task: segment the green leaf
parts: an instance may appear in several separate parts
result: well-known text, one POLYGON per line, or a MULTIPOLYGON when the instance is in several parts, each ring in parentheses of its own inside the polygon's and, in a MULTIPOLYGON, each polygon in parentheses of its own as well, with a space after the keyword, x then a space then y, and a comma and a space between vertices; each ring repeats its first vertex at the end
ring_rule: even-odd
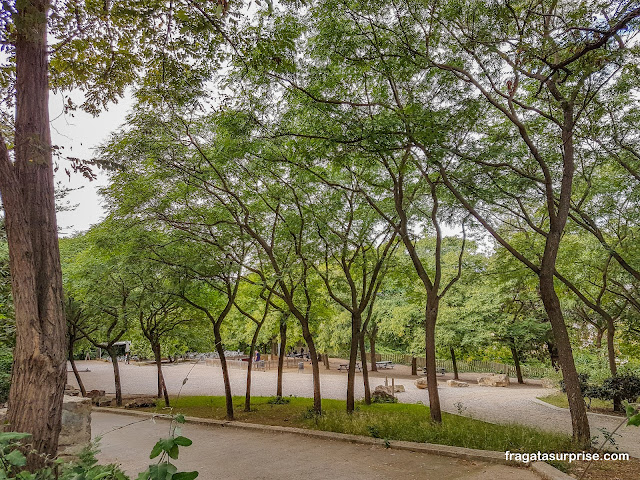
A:
POLYGON ((31 437, 31 434, 27 433, 17 432, 4 432, 0 434, 0 443, 2 444, 7 443, 14 442, 26 439, 31 437))
POLYGON ((161 440, 155 444, 150 454, 150 459, 152 459, 158 456, 163 450, 163 441, 161 440))
POLYGON ((179 447, 177 444, 173 444, 172 446, 167 452, 170 458, 175 459, 177 459, 179 454, 179 447))
POLYGON ((626 416, 630 418, 631 417, 636 413, 636 408, 629 404, 626 404, 625 407, 626 412, 626 416))
POLYGON ((640 413, 630 417, 628 421, 627 425, 634 426, 640 426, 640 413))
POLYGON ((192 445, 192 441, 190 439, 183 436, 179 436, 175 438, 174 441, 177 445, 184 446, 186 447, 192 445))
POLYGON ((190 472, 182 472, 174 474, 173 479, 174 480, 192 480, 198 477, 199 473, 200 472, 194 471, 190 472))
POLYGON ((177 414, 174 418, 174 420, 178 423, 183 424, 186 422, 184 414, 177 414))
POLYGON ((18 450, 12 450, 9 454, 5 455, 5 460, 14 466, 19 467, 26 465, 26 457, 18 450))

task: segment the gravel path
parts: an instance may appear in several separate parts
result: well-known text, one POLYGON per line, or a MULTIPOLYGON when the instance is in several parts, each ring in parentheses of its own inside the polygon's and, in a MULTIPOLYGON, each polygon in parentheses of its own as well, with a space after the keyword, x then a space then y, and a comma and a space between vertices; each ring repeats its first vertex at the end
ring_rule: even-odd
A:
MULTIPOLYGON (((480 386, 474 383, 465 388, 448 387, 444 381, 451 375, 440 377, 439 391, 442 410, 494 423, 517 423, 536 427, 549 431, 571 433, 571 422, 568 410, 554 407, 540 402, 535 398, 547 395, 552 391, 543 388, 535 381, 525 385, 514 384, 506 388, 480 386)), ((162 366, 169 394, 176 396, 182 387, 182 395, 224 395, 224 390, 220 368, 203 364, 181 363, 162 366), (183 380, 188 374, 188 382, 182 386, 183 380)), ((152 395, 157 391, 155 365, 120 364, 123 395, 141 394, 152 395)), ((372 388, 383 383, 386 376, 395 378, 395 383, 404 385, 406 392, 398 394, 399 401, 406 403, 428 403, 427 391, 417 389, 407 367, 398 366, 394 369, 376 373, 371 379, 372 388)), ((90 372, 80 372, 87 389, 101 389, 114 393, 112 368, 110 363, 97 361, 77 362, 80 371, 88 368, 90 372)), ((311 369, 307 362, 302 373, 293 368, 287 369, 283 381, 283 394, 304 397, 313 397, 311 369)), ((337 372, 337 359, 329 371, 321 369, 321 391, 324 398, 345 399, 347 375, 343 372, 337 372)), ((277 374, 275 370, 253 371, 252 380, 252 395, 274 396, 277 374)), ((620 450, 640 459, 640 428, 624 426, 617 431, 621 436, 616 438, 620 450)), ((592 435, 602 437, 601 428, 611 433, 621 421, 613 417, 589 413, 592 435)), ((245 395, 246 370, 231 367, 230 374, 233 395, 245 395)), ((356 397, 364 396, 361 377, 358 373, 356 380, 356 397)), ((461 379, 473 382, 477 374, 461 374, 461 379)), ((68 375, 70 385, 77 384, 71 371, 68 375)))
MULTIPOLYGON (((199 470, 199 479, 252 480, 328 480, 404 480, 429 478, 443 480, 535 480, 539 478, 532 472, 524 469, 475 461, 467 461, 449 457, 320 439, 287 433, 267 433, 186 423, 180 433, 194 441, 190 447, 180 449, 179 459, 173 462, 183 471, 199 470)), ((101 440, 98 458, 101 463, 118 463, 133 478, 150 464, 149 453, 158 439, 167 436, 169 422, 159 420, 153 423, 148 420, 107 433, 120 426, 124 426, 136 421, 133 417, 95 411, 91 416, 94 436, 105 434, 101 440)))

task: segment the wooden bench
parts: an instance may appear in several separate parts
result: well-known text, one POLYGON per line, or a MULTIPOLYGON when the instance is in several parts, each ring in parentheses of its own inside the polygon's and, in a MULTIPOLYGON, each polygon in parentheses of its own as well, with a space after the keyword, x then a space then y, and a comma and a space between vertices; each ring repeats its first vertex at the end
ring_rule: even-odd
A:
POLYGON ((389 361, 380 361, 375 363, 378 369, 390 369, 394 368, 394 366, 393 362, 389 361))
MULTIPOLYGON (((348 371, 349 367, 349 364, 340 364, 338 370, 341 371, 348 371)), ((362 369, 360 363, 358 362, 355 367, 357 371, 360 371, 361 373, 362 369)))

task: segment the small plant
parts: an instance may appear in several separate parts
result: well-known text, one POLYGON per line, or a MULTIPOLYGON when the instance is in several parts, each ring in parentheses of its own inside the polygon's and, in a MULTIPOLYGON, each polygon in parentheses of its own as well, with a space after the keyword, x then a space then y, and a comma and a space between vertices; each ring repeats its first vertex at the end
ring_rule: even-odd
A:
POLYGON ((454 403, 454 407, 456 408, 457 412, 458 415, 462 416, 467 409, 467 408, 463 403, 459 401, 454 403))
MULTIPOLYGON (((614 432, 609 432, 609 430, 603 427, 599 428, 596 429, 600 431, 604 439, 603 441, 603 445, 608 442, 612 445, 611 446, 618 450, 618 445, 616 441, 615 436, 616 436, 620 437, 621 435, 614 432)), ((597 440, 597 437, 593 437, 596 438, 597 440)))
POLYGON ((151 451, 150 458, 152 459, 160 457, 157 463, 149 466, 147 470, 139 474, 136 480, 192 480, 198 477, 198 471, 184 472, 178 472, 177 467, 170 462, 170 459, 177 459, 179 455, 179 447, 191 446, 192 442, 189 438, 175 434, 180 432, 176 424, 185 424, 185 417, 181 413, 173 417, 170 428, 170 436, 157 442, 151 451))
POLYGON ((28 439, 32 436, 26 433, 10 432, 2 432, 0 435, 0 478, 23 478, 26 480, 31 477, 25 476, 17 477, 21 474, 20 470, 26 465, 26 457, 19 449, 25 447, 23 441, 28 439))
POLYGON ((381 395, 373 395, 371 399, 372 403, 384 404, 385 403, 397 403, 398 401, 396 397, 385 396, 381 395))
POLYGON ((381 438, 381 435, 379 430, 377 426, 373 425, 367 425, 366 427, 368 431, 370 436, 374 438, 381 438))
POLYGON ((268 404, 275 405, 280 405, 289 404, 291 400, 288 398, 280 396, 275 396, 277 397, 273 397, 268 400, 267 401, 268 404))

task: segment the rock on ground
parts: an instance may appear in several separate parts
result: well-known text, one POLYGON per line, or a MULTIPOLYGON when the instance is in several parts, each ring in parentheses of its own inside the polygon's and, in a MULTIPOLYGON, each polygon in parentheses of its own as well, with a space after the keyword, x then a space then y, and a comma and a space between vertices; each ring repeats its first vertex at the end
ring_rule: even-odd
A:
POLYGON ((482 375, 477 377, 477 381, 479 385, 491 386, 496 387, 506 387, 510 385, 510 381, 508 375, 504 374, 493 374, 489 375, 482 375))

